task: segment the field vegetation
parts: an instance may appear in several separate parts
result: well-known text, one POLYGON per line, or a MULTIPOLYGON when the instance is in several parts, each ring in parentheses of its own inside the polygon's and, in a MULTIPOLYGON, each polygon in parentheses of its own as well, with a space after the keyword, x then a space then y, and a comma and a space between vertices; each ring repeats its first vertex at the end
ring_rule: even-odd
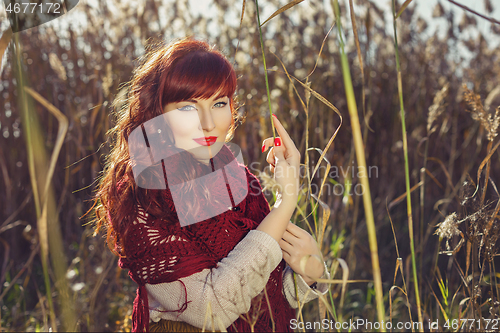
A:
MULTIPOLYGON (((261 180, 269 200, 273 204, 273 181, 260 149, 262 140, 273 135, 269 109, 276 113, 291 135, 304 158, 303 189, 293 221, 315 235, 332 272, 329 296, 305 305, 298 318, 304 322, 326 319, 341 323, 359 319, 392 323, 418 321, 424 325, 412 329, 429 331, 429 322, 437 322, 435 329, 449 331, 492 331, 500 310, 499 262, 500 212, 499 178, 500 174, 500 51, 488 39, 500 36, 500 23, 489 17, 498 4, 485 0, 485 19, 463 8, 459 15, 438 3, 428 19, 416 15, 417 1, 395 1, 392 13, 382 10, 376 0, 341 1, 335 13, 336 1, 293 1, 268 22, 264 16, 259 30, 255 1, 215 0, 210 6, 213 16, 197 16, 186 1, 99 1, 99 8, 84 0, 73 10, 85 24, 61 19, 17 34, 10 34, 5 14, 0 14, 0 57, 4 56, 0 80, 0 331, 130 331, 130 317, 136 286, 117 265, 117 258, 108 249, 102 234, 93 237, 92 196, 109 147, 105 134, 113 125, 111 104, 124 98, 134 65, 148 43, 193 35, 218 45, 228 56, 238 71, 238 100, 247 119, 237 129, 233 141, 242 148, 246 164, 261 180), (429 22, 438 22, 447 28, 445 34, 434 33, 429 22), (488 34, 480 33, 477 24, 490 26, 488 34), (467 327, 459 320, 469 319, 467 327)), ((286 1, 259 0, 260 13, 279 10, 286 1)))

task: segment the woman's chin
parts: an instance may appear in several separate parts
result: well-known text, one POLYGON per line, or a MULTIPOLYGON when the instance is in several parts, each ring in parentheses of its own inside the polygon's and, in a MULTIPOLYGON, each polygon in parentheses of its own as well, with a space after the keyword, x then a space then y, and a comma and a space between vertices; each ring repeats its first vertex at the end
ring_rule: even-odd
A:
POLYGON ((190 153, 198 160, 206 164, 209 162, 210 158, 212 158, 221 150, 224 143, 222 142, 216 142, 212 145, 208 146, 199 146, 189 150, 190 153))

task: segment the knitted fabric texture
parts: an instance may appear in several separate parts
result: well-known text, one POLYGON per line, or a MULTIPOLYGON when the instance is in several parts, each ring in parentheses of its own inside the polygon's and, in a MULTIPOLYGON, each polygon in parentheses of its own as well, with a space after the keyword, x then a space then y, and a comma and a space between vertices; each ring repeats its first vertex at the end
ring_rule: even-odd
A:
MULTIPOLYGON (((187 151, 183 157, 185 162, 178 162, 174 159, 163 160, 161 164, 165 178, 169 175, 175 175, 175 168, 186 167, 183 163, 189 163, 195 170, 195 177, 209 181, 210 198, 216 202, 223 202, 229 194, 232 203, 240 202, 218 215, 189 225, 182 226, 178 218, 173 221, 165 221, 146 213, 142 207, 137 207, 137 217, 128 228, 124 242, 125 257, 120 257, 119 266, 129 270, 129 276, 139 285, 134 305, 132 318, 133 332, 142 332, 148 329, 149 321, 149 312, 148 297, 145 284, 152 284, 173 282, 207 268, 214 268, 246 235, 250 230, 255 229, 270 211, 258 180, 245 166, 237 162, 232 152, 224 144, 218 154, 210 160, 211 164, 207 166, 199 162, 187 151), (202 177, 210 174, 219 173, 219 178, 202 177)), ((231 332, 247 332, 251 330, 249 323, 253 324, 255 332, 291 331, 289 324, 291 319, 295 317, 295 311, 290 306, 283 293, 282 276, 286 264, 283 259, 270 276, 264 292, 253 299, 249 312, 240 316, 227 330, 231 332), (265 294, 269 300, 269 309, 265 294)), ((184 216, 189 215, 185 208, 175 204, 168 186, 161 192, 164 198, 165 208, 184 216)), ((197 203, 203 208, 190 218, 203 217, 203 212, 209 209, 210 201, 200 199, 197 203)), ((182 312, 197 295, 189 295, 185 289, 186 301, 176 312, 182 312)), ((179 180, 165 179, 165 184, 179 184, 179 180)))

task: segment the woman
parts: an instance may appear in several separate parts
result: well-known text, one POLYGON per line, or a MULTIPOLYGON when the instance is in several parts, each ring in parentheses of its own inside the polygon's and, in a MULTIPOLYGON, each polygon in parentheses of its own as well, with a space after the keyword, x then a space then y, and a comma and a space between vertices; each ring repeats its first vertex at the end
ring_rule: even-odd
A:
POLYGON ((129 275, 139 286, 133 312, 133 330, 201 331, 199 328, 234 331, 290 331, 290 320, 294 318, 297 304, 292 272, 297 272, 299 302, 306 302, 327 291, 326 284, 315 284, 314 279, 329 277, 316 242, 307 232, 289 222, 296 205, 299 188, 299 152, 280 122, 273 118, 279 137, 263 140, 262 152, 269 150, 267 160, 275 171, 275 178, 281 189, 278 200, 271 212, 256 177, 238 161, 226 142, 232 138, 238 116, 233 98, 236 88, 236 74, 228 59, 204 42, 186 39, 169 44, 150 48, 134 73, 128 96, 128 103, 117 112, 117 124, 110 133, 116 142, 110 152, 97 194, 97 230, 106 226, 108 246, 120 256, 119 267, 129 269, 129 275), (308 257, 305 268, 307 275, 302 271, 301 260, 308 257))

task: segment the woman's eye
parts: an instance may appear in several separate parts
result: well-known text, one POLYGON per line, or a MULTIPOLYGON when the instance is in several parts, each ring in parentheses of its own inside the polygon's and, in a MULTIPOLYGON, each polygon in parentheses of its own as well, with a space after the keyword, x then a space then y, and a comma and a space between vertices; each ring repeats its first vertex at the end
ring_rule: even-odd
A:
POLYGON ((219 108, 221 108, 227 105, 227 103, 225 102, 219 102, 215 104, 214 107, 219 108))
POLYGON ((188 105, 178 108, 178 110, 183 111, 189 111, 196 110, 196 108, 192 105, 188 105))

